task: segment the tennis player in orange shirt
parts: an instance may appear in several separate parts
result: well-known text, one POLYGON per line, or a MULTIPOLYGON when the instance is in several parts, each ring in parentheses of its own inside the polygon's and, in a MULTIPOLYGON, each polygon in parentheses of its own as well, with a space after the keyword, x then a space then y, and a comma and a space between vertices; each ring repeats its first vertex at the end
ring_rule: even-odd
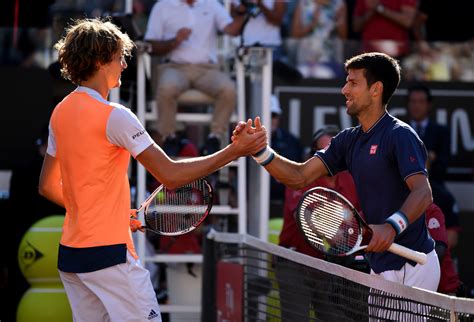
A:
POLYGON ((66 36, 56 44, 63 76, 79 86, 56 106, 50 119, 48 147, 40 177, 39 193, 67 210, 59 249, 58 264, 61 278, 72 308, 74 321, 161 321, 160 311, 148 273, 138 261, 131 236, 130 223, 130 190, 127 172, 131 154, 160 182, 172 189, 208 175, 235 159, 266 146, 265 133, 258 136, 243 136, 223 149, 209 156, 177 161, 171 160, 151 138, 136 116, 127 107, 107 101, 109 90, 120 85, 121 72, 127 67, 125 57, 130 56, 134 43, 111 22, 98 19, 83 19, 75 22, 67 31, 66 36))

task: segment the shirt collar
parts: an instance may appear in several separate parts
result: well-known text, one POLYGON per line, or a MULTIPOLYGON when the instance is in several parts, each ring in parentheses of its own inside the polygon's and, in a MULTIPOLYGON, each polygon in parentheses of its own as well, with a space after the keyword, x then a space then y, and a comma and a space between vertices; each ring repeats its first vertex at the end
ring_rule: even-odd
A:
POLYGON ((107 104, 110 103, 110 102, 106 100, 101 96, 99 92, 91 88, 83 86, 78 86, 75 90, 75 92, 81 93, 85 93, 98 100, 107 104))
POLYGON ((382 119, 383 121, 388 114, 385 110, 385 112, 365 133, 367 134, 371 133, 372 130, 376 128, 379 123, 382 123, 382 119))

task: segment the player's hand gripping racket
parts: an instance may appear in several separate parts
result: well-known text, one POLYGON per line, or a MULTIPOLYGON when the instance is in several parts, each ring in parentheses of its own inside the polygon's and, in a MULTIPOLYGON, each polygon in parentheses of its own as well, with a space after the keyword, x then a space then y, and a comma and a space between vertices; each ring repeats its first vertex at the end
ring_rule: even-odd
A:
MULTIPOLYGON (((324 253, 335 256, 347 256, 366 248, 372 236, 372 230, 349 201, 345 197, 333 190, 321 187, 316 187, 307 191, 303 196, 298 205, 296 217, 299 226, 304 235, 305 239, 309 242, 311 246, 324 253)), ((388 251, 416 262, 420 264, 425 264, 427 259, 426 254, 412 250, 403 246, 393 243, 388 249, 388 251)))
POLYGON ((155 190, 140 206, 137 210, 132 210, 132 218, 136 216, 140 211, 144 211, 145 226, 139 227, 140 230, 147 229, 152 231, 161 235, 174 236, 184 234, 193 230, 201 224, 210 212, 213 201, 213 191, 211 186, 207 180, 203 178, 173 190, 169 189, 162 185, 155 190))

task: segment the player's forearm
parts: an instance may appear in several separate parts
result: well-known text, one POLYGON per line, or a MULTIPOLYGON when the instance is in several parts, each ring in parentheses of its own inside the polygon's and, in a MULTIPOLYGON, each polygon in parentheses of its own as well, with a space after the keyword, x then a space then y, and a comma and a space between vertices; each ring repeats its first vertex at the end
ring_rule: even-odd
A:
POLYGON ((430 185, 426 185, 413 190, 410 193, 400 209, 407 217, 409 223, 412 223, 418 219, 424 212, 429 205, 433 202, 431 190, 429 186, 430 185))
POLYGON ((166 187, 171 188, 176 188, 195 180, 206 176, 218 170, 237 158, 240 157, 232 145, 228 145, 227 147, 209 156, 199 157, 181 160, 173 162, 173 166, 172 175, 166 187))
POLYGON ((276 180, 291 188, 296 189, 300 189, 310 184, 303 174, 301 170, 301 164, 295 162, 285 158, 275 153, 275 157, 265 168, 276 180))

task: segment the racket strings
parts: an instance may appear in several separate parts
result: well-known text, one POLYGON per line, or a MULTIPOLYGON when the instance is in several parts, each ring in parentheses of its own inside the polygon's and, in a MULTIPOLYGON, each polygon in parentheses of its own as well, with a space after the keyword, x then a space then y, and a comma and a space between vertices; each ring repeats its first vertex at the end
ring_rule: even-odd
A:
POLYGON ((307 195, 302 204, 299 215, 301 225, 308 239, 319 249, 324 252, 334 255, 338 255, 350 252, 357 244, 360 238, 359 233, 359 224, 352 211, 346 204, 347 203, 336 195, 324 192, 319 192, 307 195))
POLYGON ((199 224, 205 216, 207 211, 211 196, 208 186, 203 181, 199 180, 175 190, 169 190, 165 187, 155 196, 145 212, 146 222, 149 227, 164 234, 173 234, 182 233, 191 230, 199 224))

